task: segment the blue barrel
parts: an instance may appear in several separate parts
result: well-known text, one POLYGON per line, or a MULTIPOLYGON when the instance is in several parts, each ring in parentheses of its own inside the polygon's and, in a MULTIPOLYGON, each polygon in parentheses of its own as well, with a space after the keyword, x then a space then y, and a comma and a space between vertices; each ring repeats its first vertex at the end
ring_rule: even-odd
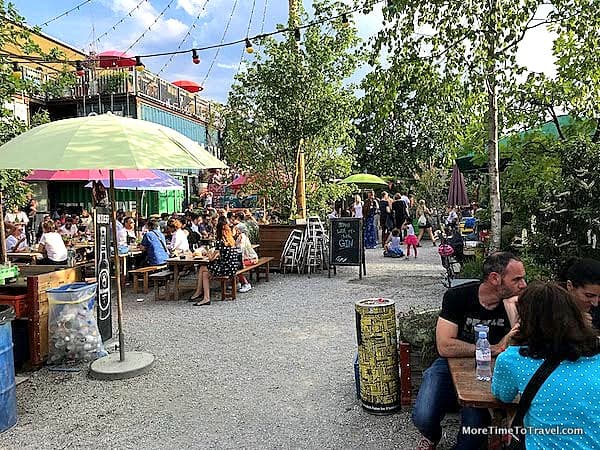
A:
POLYGON ((12 334, 11 323, 15 316, 14 310, 11 306, 5 305, 0 305, 0 433, 10 428, 16 424, 17 420, 16 391, 15 372, 14 367, 12 334))

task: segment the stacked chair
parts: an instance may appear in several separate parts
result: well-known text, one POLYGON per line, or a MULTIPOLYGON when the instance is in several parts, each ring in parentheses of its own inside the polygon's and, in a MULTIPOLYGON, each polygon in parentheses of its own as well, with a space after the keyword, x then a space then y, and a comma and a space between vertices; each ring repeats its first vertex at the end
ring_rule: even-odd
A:
POLYGON ((297 230, 293 230, 285 244, 280 261, 280 269, 282 273, 297 271, 299 273, 314 273, 328 269, 328 251, 329 239, 322 222, 318 216, 308 218, 306 229, 303 231, 297 230))

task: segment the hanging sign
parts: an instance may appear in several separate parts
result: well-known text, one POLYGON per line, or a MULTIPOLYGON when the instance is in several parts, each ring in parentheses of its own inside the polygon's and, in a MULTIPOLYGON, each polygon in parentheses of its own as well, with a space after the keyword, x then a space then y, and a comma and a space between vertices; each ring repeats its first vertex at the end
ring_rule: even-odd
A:
POLYGON ((94 216, 95 222, 95 244, 96 266, 96 277, 98 285, 97 290, 97 319, 100 332, 103 341, 106 341, 112 337, 112 319, 111 296, 110 269, 110 263, 109 259, 110 251, 110 209, 105 207, 96 207, 94 216))

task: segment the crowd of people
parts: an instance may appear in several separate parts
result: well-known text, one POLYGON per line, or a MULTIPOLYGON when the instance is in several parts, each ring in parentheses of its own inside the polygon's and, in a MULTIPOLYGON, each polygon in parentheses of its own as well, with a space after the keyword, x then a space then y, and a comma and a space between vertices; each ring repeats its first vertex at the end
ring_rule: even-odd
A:
MULTIPOLYGON (((451 288, 445 293, 436 329, 436 341, 439 357, 425 372, 412 415, 413 422, 423 436, 416 448, 434 449, 442 436, 441 422, 447 412, 458 409, 456 394, 447 359, 454 357, 473 357, 475 353, 476 325, 487 325, 492 356, 497 356, 491 387, 492 393, 503 402, 511 402, 522 393, 544 361, 549 360, 555 368, 524 415, 524 426, 536 429, 566 428, 582 428, 585 433, 577 435, 569 434, 528 433, 525 437, 526 448, 600 448, 600 380, 597 375, 600 371, 600 313, 598 305, 600 298, 600 262, 592 259, 574 258, 568 261, 557 282, 535 282, 527 286, 525 268, 519 257, 507 252, 500 252, 489 255, 483 263, 483 280, 451 288)), ((461 411, 461 425, 455 449, 485 449, 487 434, 468 431, 489 427, 491 418, 487 409, 463 407, 461 411)))

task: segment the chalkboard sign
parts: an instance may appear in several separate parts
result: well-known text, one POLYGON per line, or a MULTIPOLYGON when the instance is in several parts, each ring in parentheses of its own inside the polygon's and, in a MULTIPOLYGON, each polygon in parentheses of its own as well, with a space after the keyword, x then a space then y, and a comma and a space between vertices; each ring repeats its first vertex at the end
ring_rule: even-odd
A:
POLYGON ((364 266, 363 232, 362 219, 358 218, 339 218, 330 220, 330 266, 359 266, 359 276, 362 277, 362 270, 364 266))

